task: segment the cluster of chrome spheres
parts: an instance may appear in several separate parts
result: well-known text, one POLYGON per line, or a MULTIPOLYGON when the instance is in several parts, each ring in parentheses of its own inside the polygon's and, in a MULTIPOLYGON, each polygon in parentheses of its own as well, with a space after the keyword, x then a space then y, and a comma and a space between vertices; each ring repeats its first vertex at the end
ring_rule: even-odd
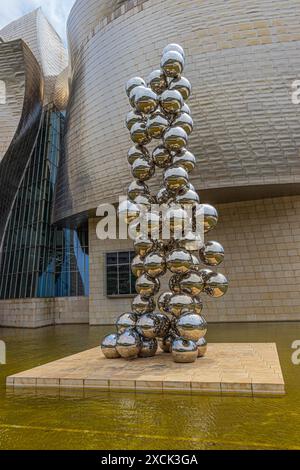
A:
POLYGON ((116 323, 117 332, 107 335, 100 346, 106 358, 122 357, 128 359, 154 356, 159 346, 165 353, 171 353, 175 362, 187 363, 205 355, 207 348, 205 336, 207 329, 206 319, 201 315, 203 306, 200 294, 204 292, 212 297, 222 297, 228 289, 228 282, 225 276, 208 268, 220 264, 224 257, 223 247, 216 241, 203 242, 203 238, 192 232, 176 238, 188 216, 187 207, 192 208, 192 226, 195 227, 195 219, 201 214, 205 234, 213 229, 218 221, 218 214, 215 208, 207 204, 200 204, 199 197, 189 179, 189 173, 194 169, 196 162, 194 155, 187 150, 188 138, 193 129, 193 122, 189 107, 185 102, 191 94, 191 84, 182 74, 185 62, 185 51, 177 44, 169 44, 163 51, 160 69, 152 72, 146 83, 141 77, 134 77, 127 82, 126 90, 132 109, 127 115, 126 124, 134 144, 128 152, 128 160, 134 180, 128 188, 128 199, 119 205, 118 214, 136 233, 134 244, 136 255, 132 262, 132 272, 137 277, 136 286, 137 295, 132 302, 132 312, 121 314, 116 323), (163 169, 163 186, 154 197, 146 183, 152 178, 156 169, 163 169), (155 297, 160 291, 160 279, 168 270, 171 274, 168 291, 161 294, 157 301, 158 313, 154 312, 156 305, 155 297), (149 208, 154 204, 165 204, 168 208, 163 217, 149 208), (168 222, 171 235, 167 241, 161 237, 161 228, 168 222), (146 146, 153 139, 162 139, 162 144, 155 146, 151 155, 146 146), (147 232, 140 230, 140 219, 142 210, 147 232), (203 270, 201 263, 208 267, 203 270))

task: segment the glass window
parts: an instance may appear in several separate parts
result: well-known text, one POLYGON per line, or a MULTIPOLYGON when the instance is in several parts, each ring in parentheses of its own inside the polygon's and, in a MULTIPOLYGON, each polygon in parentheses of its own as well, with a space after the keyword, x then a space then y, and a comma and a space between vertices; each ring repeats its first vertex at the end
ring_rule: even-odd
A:
POLYGON ((135 255, 135 253, 130 251, 125 252, 111 252, 106 254, 106 290, 107 296, 130 295, 136 294, 135 285, 136 278, 133 275, 131 271, 131 261, 135 255))

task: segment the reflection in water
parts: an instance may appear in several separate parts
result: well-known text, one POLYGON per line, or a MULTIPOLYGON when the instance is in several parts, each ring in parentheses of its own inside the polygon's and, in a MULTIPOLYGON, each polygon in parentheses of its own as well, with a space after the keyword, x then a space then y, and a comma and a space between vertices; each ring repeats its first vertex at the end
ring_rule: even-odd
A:
POLYGON ((137 449, 188 449, 300 448, 300 367, 291 363, 291 344, 296 339, 300 339, 300 323, 265 323, 261 324, 216 324, 210 326, 209 341, 224 342, 253 342, 276 341, 284 376, 286 381, 287 396, 279 398, 266 398, 199 396, 175 394, 114 392, 104 392, 96 390, 66 389, 5 389, 5 377, 9 375, 97 345, 102 337, 111 327, 65 326, 52 327, 36 330, 26 330, 0 329, 0 337, 7 344, 7 364, 0 367, 0 449, 137 449))

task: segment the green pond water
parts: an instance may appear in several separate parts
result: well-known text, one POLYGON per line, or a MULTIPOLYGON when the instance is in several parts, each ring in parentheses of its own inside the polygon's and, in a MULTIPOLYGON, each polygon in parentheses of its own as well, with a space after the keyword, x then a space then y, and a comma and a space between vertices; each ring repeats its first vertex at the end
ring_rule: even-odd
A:
POLYGON ((300 365, 293 365, 291 359, 292 352, 291 345, 293 341, 300 338, 300 323, 285 323, 237 324, 213 324, 209 326, 208 340, 212 342, 276 342, 286 384, 287 395, 279 398, 265 398, 202 396, 149 393, 120 393, 95 391, 47 390, 36 391, 28 389, 6 390, 5 383, 6 376, 98 345, 100 339, 110 328, 81 326, 58 326, 35 330, 0 329, 0 340, 6 341, 7 353, 7 365, 0 365, 0 449, 217 449, 300 449, 300 365))

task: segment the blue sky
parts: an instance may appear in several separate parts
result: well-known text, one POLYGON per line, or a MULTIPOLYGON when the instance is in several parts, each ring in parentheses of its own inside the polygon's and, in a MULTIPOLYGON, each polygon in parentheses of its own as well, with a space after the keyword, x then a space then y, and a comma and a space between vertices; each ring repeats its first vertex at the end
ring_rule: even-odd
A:
POLYGON ((60 35, 65 41, 66 33, 66 22, 69 12, 76 0, 0 0, 0 29, 8 23, 29 12, 40 6, 42 7, 44 13, 60 35))

